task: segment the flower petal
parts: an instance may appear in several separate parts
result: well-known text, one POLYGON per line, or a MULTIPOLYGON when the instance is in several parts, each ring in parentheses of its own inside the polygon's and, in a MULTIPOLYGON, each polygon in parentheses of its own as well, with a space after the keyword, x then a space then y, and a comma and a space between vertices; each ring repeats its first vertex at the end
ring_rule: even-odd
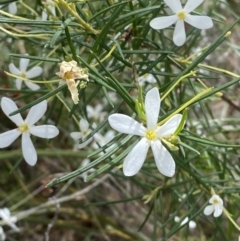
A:
POLYGON ((176 14, 177 12, 182 10, 182 6, 180 0, 173 0, 175 1, 171 0, 164 0, 164 2, 171 8, 172 12, 173 10, 176 14))
POLYGON ((178 46, 182 46, 185 42, 186 40, 186 36, 184 22, 183 20, 178 20, 176 23, 176 24, 173 37, 174 44, 178 46))
POLYGON ((25 83, 29 89, 30 89, 34 91, 40 89, 40 86, 34 83, 27 81, 25 81, 25 83))
POLYGON ((88 130, 89 128, 89 124, 87 120, 83 119, 81 119, 79 123, 80 129, 83 133, 84 132, 88 130))
POLYGON ((12 2, 14 3, 10 3, 8 7, 8 10, 10 14, 15 15, 17 12, 17 7, 16 2, 12 2))
POLYGON ((159 138, 166 137, 171 135, 175 132, 179 125, 181 121, 182 117, 182 115, 180 114, 176 114, 167 121, 161 126, 157 128, 157 135, 159 138))
POLYGON ((19 129, 13 129, 15 130, 8 131, 1 134, 0 135, 0 148, 4 148, 7 147, 13 143, 21 133, 17 130, 19 129))
POLYGON ((151 146, 156 164, 159 171, 159 172, 168 177, 172 177, 175 173, 175 162, 172 157, 168 150, 164 147, 160 141, 161 140, 154 140, 156 141, 151 141, 151 146))
POLYGON ((46 111, 47 107, 47 101, 45 100, 32 107, 31 108, 25 120, 26 123, 30 126, 31 126, 37 122, 41 117, 42 119, 42 117, 46 111))
POLYGON ((82 139, 82 133, 80 132, 73 132, 71 133, 70 134, 70 135, 75 141, 80 139, 81 137, 82 139))
MULTIPOLYGON (((20 61, 20 67, 19 65, 20 69, 21 72, 26 72, 27 66, 28 68, 29 60, 30 59, 25 58, 21 58, 20 61)), ((28 56, 28 54, 24 54, 27 56, 28 56)))
POLYGON ((132 118, 126 115, 120 114, 113 114, 108 117, 108 120, 111 127, 121 133, 129 134, 133 135, 144 136, 145 134, 146 128, 138 122, 136 121, 132 118))
POLYGON ((171 15, 173 16, 158 17, 151 20, 150 23, 149 23, 152 28, 157 30, 159 29, 163 29, 168 27, 175 23, 178 19, 176 15, 171 15))
POLYGON ((191 220, 189 223, 189 228, 191 229, 195 229, 197 225, 195 221, 191 220))
POLYGON ((185 5, 183 9, 188 13, 192 12, 192 11, 198 7, 204 0, 188 0, 188 1, 185 5))
POLYGON ((17 75, 19 76, 21 73, 19 69, 17 68, 16 67, 13 63, 10 63, 9 66, 9 70, 12 74, 17 75))
POLYGON ((42 67, 36 66, 38 67, 34 67, 26 72, 26 77, 30 79, 38 76, 42 74, 43 71, 42 67))
POLYGON ((56 137, 59 133, 59 132, 58 128, 52 125, 42 125, 40 126, 34 126, 30 127, 30 133, 35 136, 42 138, 46 138, 48 139, 56 137))
POLYGON ((16 87, 19 91, 21 88, 22 84, 22 80, 20 79, 16 79, 16 87))
POLYGON ((145 98, 145 109, 146 113, 147 125, 148 129, 156 129, 158 119, 160 108, 160 97, 158 89, 155 87, 148 91, 145 98))
POLYGON ((211 215, 214 211, 214 206, 213 205, 209 205, 205 207, 204 211, 204 215, 209 216, 207 215, 211 215))
POLYGON ((195 27, 195 28, 202 29, 207 29, 213 27, 213 22, 211 18, 207 16, 198 16, 187 14, 185 20, 187 23, 195 27))
POLYGON ((137 144, 129 153, 125 159, 123 163, 123 172, 125 176, 132 176, 138 173, 142 166, 146 158, 149 147, 149 142, 146 138, 142 138, 137 144))
POLYGON ((86 141, 82 143, 81 142, 78 146, 78 149, 81 149, 86 147, 93 139, 93 137, 90 138, 86 141))
POLYGON ((23 123, 23 121, 22 117, 19 113, 15 115, 11 116, 8 115, 14 111, 18 110, 18 108, 15 103, 15 101, 14 103, 11 99, 4 97, 1 100, 1 107, 6 116, 18 126, 23 123))
POLYGON ((223 210, 220 206, 215 206, 215 210, 213 214, 214 217, 218 217, 222 214, 223 210))
POLYGON ((23 133, 22 136, 22 150, 25 161, 31 166, 34 166, 36 164, 37 160, 37 154, 34 146, 30 138, 30 137, 29 133, 23 133))

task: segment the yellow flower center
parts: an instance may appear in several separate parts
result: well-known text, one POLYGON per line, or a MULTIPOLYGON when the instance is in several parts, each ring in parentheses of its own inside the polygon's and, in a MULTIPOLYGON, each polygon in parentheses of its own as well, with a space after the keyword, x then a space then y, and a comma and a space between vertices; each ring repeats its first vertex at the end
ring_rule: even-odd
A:
POLYGON ((25 123, 21 125, 20 125, 18 129, 21 133, 25 132, 29 130, 29 126, 25 123))
POLYGON ((217 205, 218 203, 219 205, 219 201, 216 199, 214 199, 213 202, 213 204, 217 205))
POLYGON ((186 16, 186 13, 184 11, 180 11, 177 15, 179 19, 184 20, 185 20, 186 16))
POLYGON ((20 77, 26 78, 26 73, 24 72, 23 71, 20 75, 20 77))
POLYGON ((149 130, 148 132, 147 130, 146 137, 147 139, 151 141, 156 139, 157 137, 157 135, 155 131, 151 130, 149 130))
POLYGON ((71 71, 66 71, 68 72, 64 73, 64 79, 67 79, 65 80, 70 79, 74 79, 74 73, 71 71))

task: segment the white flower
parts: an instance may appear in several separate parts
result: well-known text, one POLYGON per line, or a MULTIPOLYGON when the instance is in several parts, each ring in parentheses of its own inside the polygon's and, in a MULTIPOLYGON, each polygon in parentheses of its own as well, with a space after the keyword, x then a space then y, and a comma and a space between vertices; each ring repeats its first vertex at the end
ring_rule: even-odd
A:
POLYGON ((30 110, 25 120, 24 121, 19 113, 10 117, 9 114, 18 109, 15 103, 9 98, 3 97, 1 100, 1 107, 3 111, 8 118, 16 124, 17 128, 13 130, 0 134, 0 148, 4 148, 12 144, 13 141, 17 139, 18 136, 22 135, 22 150, 24 158, 28 164, 32 166, 36 164, 37 160, 37 154, 30 137, 31 134, 42 138, 47 138, 47 139, 56 137, 59 133, 59 130, 55 126, 51 125, 47 125, 35 126, 34 124, 43 116, 46 111, 47 107, 47 101, 45 100, 34 106, 30 110))
MULTIPOLYGON (((89 129, 89 124, 87 120, 83 119, 82 118, 79 122, 79 125, 81 132, 74 132, 70 133, 70 136, 74 139, 75 143, 75 146, 77 142, 78 143, 78 140, 83 139, 91 133, 91 129, 89 129)), ((86 141, 84 143, 78 144, 78 150, 79 149, 81 149, 87 146, 93 139, 93 137, 90 138, 86 141)))
POLYGON ((139 85, 142 86, 147 82, 147 83, 152 84, 156 83, 156 81, 155 77, 151 74, 144 74, 144 75, 138 78, 139 85))
MULTIPOLYGON (((49 11, 51 11, 52 15, 56 16, 56 14, 55 3, 51 0, 46 0, 46 3, 45 4, 49 11)), ((42 11, 42 20, 45 20, 43 21, 47 20, 48 14, 46 10, 42 11)))
POLYGON ((87 110, 88 118, 93 118, 94 120, 98 120, 102 121, 104 118, 106 114, 107 113, 102 111, 103 109, 103 105, 99 103, 100 104, 98 104, 94 107, 93 107, 89 105, 87 105, 87 110))
MULTIPOLYGON (((86 171, 80 175, 83 179, 85 182, 89 174, 94 172, 96 170, 94 168, 90 168, 90 169, 86 171)), ((83 167, 87 166, 90 162, 90 160, 88 159, 84 159, 81 165, 81 167, 83 167)))
POLYGON ((213 23, 211 18, 207 16, 199 16, 191 15, 190 12, 191 12, 200 5, 203 1, 204 0, 188 0, 183 9, 180 0, 164 0, 164 1, 172 10, 175 14, 171 16, 168 16, 155 18, 150 22, 150 26, 155 29, 163 29, 168 27, 175 23, 176 23, 175 30, 174 29, 173 39, 174 43, 178 46, 182 46, 185 43, 186 39, 186 34, 184 25, 184 21, 193 26, 199 29, 207 29, 212 27, 213 23))
POLYGON ((175 115, 172 117, 165 123, 161 126, 158 126, 157 124, 160 108, 160 98, 159 93, 156 87, 150 90, 146 95, 145 102, 145 106, 147 127, 145 127, 141 124, 130 117, 122 114, 114 114, 109 116, 108 120, 111 127, 116 130, 122 133, 140 136, 142 137, 140 141, 129 153, 125 159, 123 165, 123 171, 126 176, 132 176, 136 174, 141 168, 146 158, 149 147, 151 146, 156 164, 159 171, 164 175, 170 177, 174 176, 175 170, 175 163, 170 153, 161 142, 162 138, 168 137, 174 133, 179 125, 181 121, 182 115, 180 114, 175 115))
POLYGON ((214 217, 218 217, 222 214, 223 208, 223 200, 218 195, 214 194, 210 199, 209 202, 211 205, 206 206, 204 210, 204 214, 208 216, 209 214, 210 216, 213 212, 213 214, 214 217))
MULTIPOLYGON (((12 63, 9 64, 9 69, 12 74, 29 79, 34 78, 38 76, 43 72, 42 68, 38 66, 36 67, 31 68, 30 70, 26 71, 29 63, 29 59, 25 58, 21 58, 20 61, 19 69, 12 63)), ((25 83, 29 89, 34 90, 36 90, 40 88, 40 86, 36 84, 32 83, 28 81, 25 81, 25 83)), ((22 84, 22 80, 20 79, 16 79, 16 87, 17 89, 21 89, 22 84)), ((27 54, 26 55, 27 57, 27 54)))
POLYGON ((82 68, 78 67, 76 61, 73 60, 69 62, 63 61, 60 66, 60 72, 57 72, 56 75, 57 75, 65 81, 66 81, 67 85, 72 97, 74 104, 77 104, 79 101, 77 85, 79 84, 75 83, 75 79, 85 79, 88 83, 88 74, 85 73, 82 68))
POLYGON ((0 216, 3 221, 14 230, 17 232, 19 232, 19 228, 14 224, 17 222, 17 218, 15 216, 11 216, 10 211, 8 208, 3 208, 1 209, 0 210, 0 216))
POLYGON ((6 237, 6 236, 2 227, 0 225, 0 241, 5 241, 6 237))
MULTIPOLYGON (((188 224, 190 229, 192 229, 196 228, 196 224, 197 225, 195 221, 191 220, 190 219, 190 222, 188 217, 184 217, 186 218, 181 222, 180 226, 182 226, 189 222, 190 223, 188 224)), ((180 220, 181 219, 177 216, 175 216, 174 219, 175 222, 179 222, 180 220)))

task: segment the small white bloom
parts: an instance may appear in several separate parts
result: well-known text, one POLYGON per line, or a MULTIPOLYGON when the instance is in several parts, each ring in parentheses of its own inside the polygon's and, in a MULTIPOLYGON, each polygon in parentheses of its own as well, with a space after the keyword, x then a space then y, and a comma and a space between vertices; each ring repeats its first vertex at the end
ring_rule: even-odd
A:
MULTIPOLYGON (((70 135, 73 139, 75 143, 75 145, 77 144, 80 139, 84 139, 86 137, 91 133, 91 129, 89 129, 89 124, 87 120, 83 119, 82 119, 79 121, 79 125, 81 132, 74 132, 70 133, 70 135)), ((93 137, 90 138, 86 141, 84 143, 78 144, 78 149, 81 149, 87 146, 93 139, 93 137)))
POLYGON ((30 110, 25 120, 24 121, 19 113, 10 117, 9 114, 17 110, 18 109, 15 103, 9 98, 3 97, 1 100, 1 107, 6 116, 17 125, 16 129, 0 134, 0 148, 4 148, 12 144, 13 141, 17 139, 22 134, 22 150, 24 158, 28 164, 32 166, 36 164, 37 160, 37 154, 30 137, 31 134, 38 137, 43 138, 47 138, 47 139, 56 137, 59 133, 59 130, 55 126, 51 125, 47 125, 35 126, 34 124, 43 116, 46 111, 47 107, 47 101, 45 100, 34 106, 30 110))
MULTIPOLYGON (((20 61, 19 69, 12 63, 9 64, 9 69, 12 74, 29 79, 34 78, 38 76, 43 72, 42 68, 38 66, 34 67, 27 71, 27 68, 29 63, 29 59, 25 58, 21 58, 20 61)), ((29 89, 34 90, 36 90, 40 88, 40 86, 34 83, 28 82, 30 81, 25 81, 25 83, 29 89)), ((22 84, 22 80, 20 79, 16 79, 16 87, 17 89, 21 89, 22 84)), ((26 56, 28 55, 27 53, 26 56)))
POLYGON ((122 133, 133 135, 141 136, 142 138, 138 144, 131 150, 125 159, 123 163, 123 169, 124 175, 128 176, 132 176, 136 174, 141 168, 146 158, 149 147, 151 146, 156 164, 159 172, 166 176, 171 177, 175 174, 175 163, 171 155, 162 143, 161 141, 163 138, 171 136, 176 130, 180 123, 182 118, 182 114, 176 114, 160 127, 157 124, 160 108, 160 97, 158 89, 156 87, 148 91, 146 95, 145 102, 145 109, 146 113, 147 127, 145 127, 140 123, 136 121, 132 118, 126 115, 120 114, 113 114, 109 116, 108 120, 111 127, 116 130, 122 133))
MULTIPOLYGON (((186 224, 187 222, 188 224, 190 229, 192 229, 196 228, 196 224, 197 225, 195 221, 191 220, 189 222, 189 218, 187 217, 186 216, 182 222, 181 222, 180 226, 182 226, 186 224)), ((177 216, 175 216, 174 219, 175 222, 179 222, 180 220, 181 219, 177 216)))
MULTIPOLYGON (((99 134, 101 133, 96 133, 94 134, 94 138, 95 142, 93 142, 92 147, 97 150, 98 148, 99 150, 99 146, 102 147, 112 140, 115 136, 115 132, 111 130, 108 131, 104 134, 106 135, 99 134)), ((110 151, 112 148, 116 146, 116 144, 114 144, 104 150, 107 152, 110 151)), ((102 155, 105 153, 101 152, 100 155, 102 155)))
MULTIPOLYGON (((83 179, 85 182, 89 174, 94 172, 96 170, 94 168, 90 168, 90 169, 86 171, 80 175, 83 179)), ((87 166, 90 162, 90 160, 88 159, 84 159, 81 165, 81 167, 83 167, 87 166)))
POLYGON ((175 30, 174 29, 173 39, 174 43, 178 46, 182 46, 185 43, 186 39, 186 34, 184 25, 184 21, 193 26, 199 29, 207 29, 212 27, 213 23, 211 18, 207 16, 199 16, 191 15, 190 12, 191 12, 200 5, 203 1, 204 0, 188 0, 183 9, 180 0, 164 0, 164 1, 172 10, 175 14, 171 16, 168 16, 155 18, 150 22, 150 26, 154 29, 163 29, 168 27, 176 23, 175 30))
POLYGON ((1 209, 0 210, 0 216, 3 221, 14 230, 17 232, 19 232, 19 228, 14 224, 17 222, 17 218, 15 216, 11 216, 10 211, 8 208, 3 208, 1 209))
POLYGON ((102 121, 106 115, 107 113, 102 111, 103 109, 103 105, 99 103, 100 104, 98 104, 94 107, 93 107, 89 105, 87 105, 87 110, 88 118, 93 118, 94 120, 98 120, 102 121))
POLYGON ((6 237, 6 236, 2 227, 0 225, 0 241, 5 241, 6 237))
POLYGON ((151 74, 144 74, 144 75, 138 78, 139 85, 142 86, 147 82, 147 83, 152 84, 156 83, 156 81, 155 77, 151 74))
MULTIPOLYGON (((55 3, 51 0, 46 0, 46 3, 45 4, 48 9, 52 14, 52 15, 56 16, 56 14, 55 3)), ((42 20, 45 20, 43 21, 47 20, 48 16, 48 14, 47 10, 43 10, 42 13, 42 20)))
POLYGON ((83 69, 77 66, 77 62, 73 60, 69 62, 63 61, 60 66, 60 72, 57 72, 56 75, 57 75, 65 81, 66 81, 67 85, 72 97, 73 102, 76 104, 79 102, 78 91, 77 87, 78 83, 75 83, 75 79, 84 79, 88 82, 89 81, 88 76, 88 74, 83 71, 83 69))
POLYGON ((209 202, 211 205, 206 206, 204 210, 204 214, 208 216, 209 214, 210 216, 213 212, 213 214, 214 217, 218 217, 222 214, 223 208, 223 200, 218 195, 214 194, 210 199, 209 202))

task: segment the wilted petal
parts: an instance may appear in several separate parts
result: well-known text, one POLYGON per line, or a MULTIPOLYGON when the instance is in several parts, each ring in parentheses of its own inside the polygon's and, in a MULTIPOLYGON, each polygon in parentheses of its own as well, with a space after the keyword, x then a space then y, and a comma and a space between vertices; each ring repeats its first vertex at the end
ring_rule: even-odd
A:
POLYGON ((156 141, 151 141, 151 146, 156 164, 159 171, 159 172, 168 177, 172 177, 175 173, 175 162, 172 157, 168 150, 164 147, 160 141, 161 140, 154 140, 156 141))
POLYGON ((47 101, 45 100, 37 104, 32 107, 31 108, 25 120, 26 123, 30 126, 31 126, 37 122, 40 118, 42 118, 47 109, 47 101))
POLYGON ((34 67, 26 72, 26 78, 29 78, 30 79, 38 76, 41 75, 43 71, 42 67, 36 66, 38 67, 34 67))
POLYGON ((33 145, 32 140, 31 142, 30 135, 27 133, 23 133, 22 136, 22 148, 23 156, 25 160, 29 165, 34 166, 36 164, 37 160, 37 154, 34 146, 33 145))
POLYGON ((6 116, 18 126, 23 123, 23 120, 20 114, 19 113, 15 115, 11 116, 9 116, 9 114, 17 110, 18 110, 18 108, 14 102, 11 99, 4 97, 1 100, 1 107, 6 116))
POLYGON ((21 133, 17 130, 19 129, 13 129, 15 130, 8 131, 1 134, 0 135, 0 148, 4 148, 7 147, 13 143, 21 133))
POLYGON ((181 121, 182 117, 182 115, 181 114, 177 114, 170 118, 170 119, 157 129, 157 136, 161 138, 162 137, 170 136, 171 135, 175 132, 179 125, 181 121))
POLYGON ((149 147, 149 142, 146 138, 142 138, 137 144, 129 153, 125 159, 123 163, 123 172, 125 176, 132 176, 138 173, 142 166, 146 158, 149 147))
POLYGON ((120 114, 113 114, 108 117, 108 120, 111 127, 121 133, 129 134, 133 135, 144 136, 145 134, 146 128, 142 125, 136 121, 132 118, 126 115, 120 114))
POLYGON ((195 28, 202 29, 207 29, 213 27, 213 22, 211 18, 207 16, 197 16, 188 14, 185 19, 186 22, 191 25, 195 27, 195 28))
POLYGON ((29 89, 30 89, 34 91, 40 89, 40 86, 34 83, 27 81, 25 81, 25 83, 29 89))
POLYGON ((188 0, 185 6, 184 5, 184 10, 188 13, 192 12, 192 11, 198 7, 204 0, 188 0))
POLYGON ((78 139, 82 138, 82 133, 80 132, 73 132, 69 134, 71 135, 70 136, 75 140, 80 140, 78 139))
POLYGON ((56 137, 59 133, 59 132, 58 128, 52 125, 42 125, 40 126, 34 126, 30 127, 30 133, 35 136, 42 138, 46 138, 48 139, 56 137))
POLYGON ((178 20, 176 23, 176 24, 173 37, 173 42, 174 40, 175 45, 180 46, 181 46, 185 43, 186 39, 186 35, 185 30, 184 21, 182 20, 178 20))
POLYGON ((205 207, 204 211, 204 215, 208 215, 207 216, 212 214, 214 211, 214 206, 213 205, 209 205, 205 207))
MULTIPOLYGON (((27 66, 28 68, 29 60, 30 59, 25 58, 21 58, 20 61, 20 71, 22 72, 26 72, 27 66)), ((28 54, 24 54, 27 56, 28 56, 28 54)))
POLYGON ((173 16, 158 17, 151 20, 150 23, 149 23, 152 28, 157 30, 159 29, 163 29, 168 27, 175 23, 178 19, 176 15, 171 15, 173 16))
POLYGON ((16 79, 16 87, 19 91, 21 88, 22 84, 22 80, 20 79, 16 79))
POLYGON ((21 73, 21 71, 17 68, 16 67, 13 63, 10 63, 9 65, 9 69, 12 74, 17 75, 19 76, 21 73))
POLYGON ((89 124, 87 120, 83 119, 81 119, 79 123, 80 129, 83 133, 84 132, 88 130, 89 128, 89 124))
POLYGON ((146 113, 147 125, 148 129, 156 129, 158 119, 160 108, 160 97, 158 89, 155 87, 148 91, 145 98, 145 109, 146 113))
POLYGON ((175 1, 171 0, 164 0, 164 1, 172 10, 172 12, 173 10, 176 14, 177 12, 182 10, 182 6, 180 0, 173 0, 175 1))

